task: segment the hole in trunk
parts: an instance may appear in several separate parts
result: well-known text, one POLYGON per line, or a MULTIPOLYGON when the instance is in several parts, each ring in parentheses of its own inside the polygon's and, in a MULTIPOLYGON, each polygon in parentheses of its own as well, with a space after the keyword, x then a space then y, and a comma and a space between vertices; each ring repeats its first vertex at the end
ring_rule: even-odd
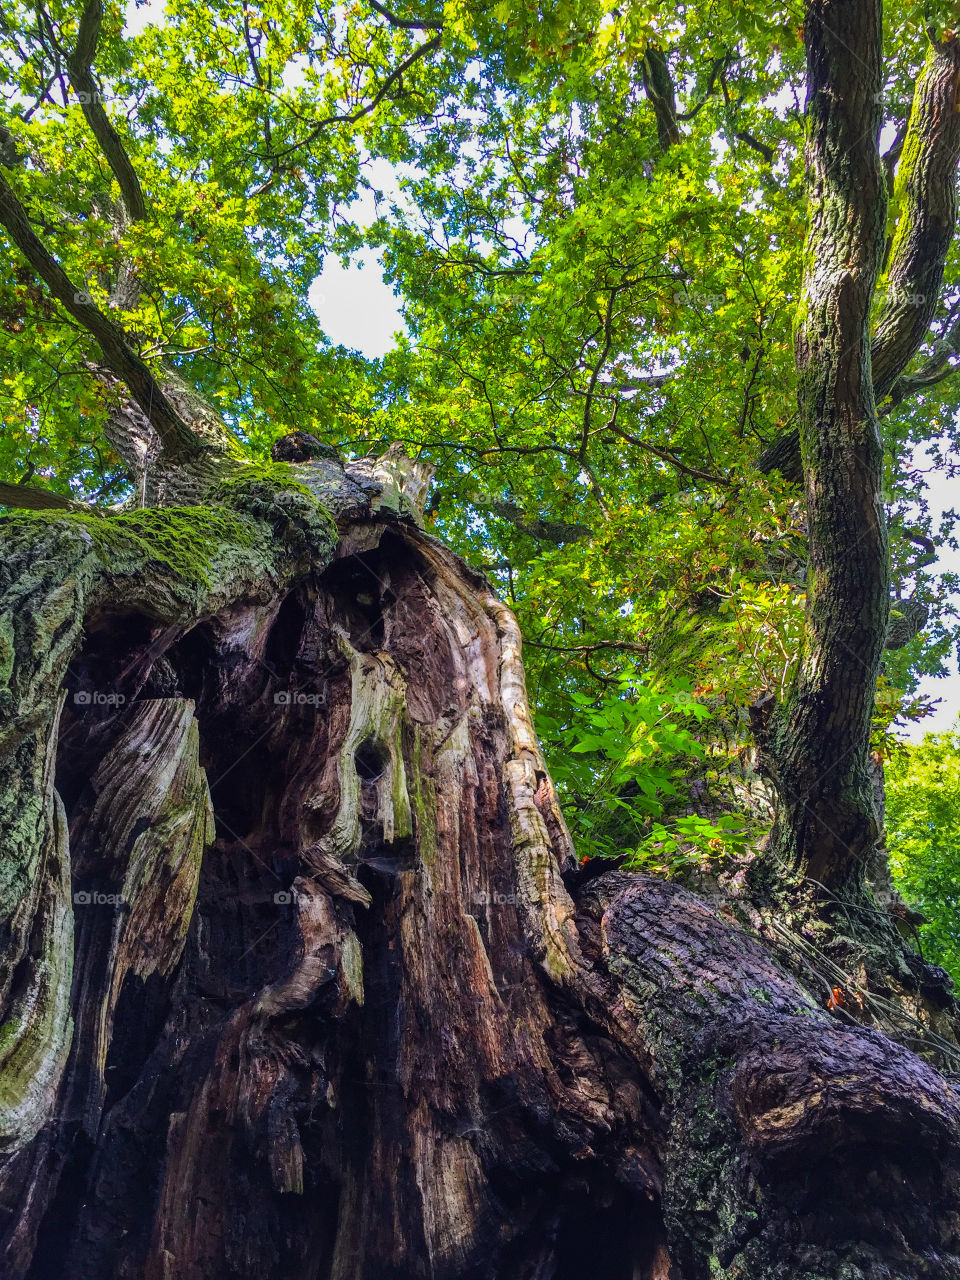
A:
POLYGON ((381 750, 371 738, 361 743, 356 750, 354 759, 358 776, 362 783, 372 783, 377 781, 382 777, 385 770, 386 762, 381 754, 381 750))

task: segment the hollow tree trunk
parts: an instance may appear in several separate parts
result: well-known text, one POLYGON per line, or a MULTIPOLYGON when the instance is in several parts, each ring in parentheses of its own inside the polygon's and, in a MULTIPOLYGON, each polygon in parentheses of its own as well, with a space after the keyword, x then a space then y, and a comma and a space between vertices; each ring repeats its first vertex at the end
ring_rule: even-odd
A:
POLYGON ((878 1032, 838 1023, 733 919, 671 884, 613 872, 589 879, 577 864, 529 723, 516 623, 484 581, 419 529, 380 477, 323 459, 300 465, 282 485, 278 469, 223 484, 204 508, 140 511, 99 520, 68 514, 6 517, 3 565, 3 1024, 0 1036, 0 1219, 4 1276, 77 1278, 378 1280, 446 1277, 801 1280, 960 1276, 957 1230, 960 1112, 953 1090, 934 1069, 878 1032))

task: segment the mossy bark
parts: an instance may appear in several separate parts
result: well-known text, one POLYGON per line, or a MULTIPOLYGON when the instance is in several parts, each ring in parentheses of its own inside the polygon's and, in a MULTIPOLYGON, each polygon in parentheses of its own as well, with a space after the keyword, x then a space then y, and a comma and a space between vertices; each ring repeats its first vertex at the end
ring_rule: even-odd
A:
MULTIPOLYGON (((957 107, 960 84, 960 44, 954 31, 930 28, 928 54, 914 91, 907 136, 897 164, 888 219, 890 236, 884 272, 880 280, 871 341, 874 396, 879 405, 888 395, 897 403, 911 390, 910 379, 902 376, 927 336, 939 303, 945 263, 956 229, 958 160, 960 156, 960 112, 957 107)), ((793 427, 771 443, 757 461, 762 472, 778 471, 791 481, 802 482, 803 474, 799 429, 793 427)))
POLYGON ((805 484, 809 549, 808 606, 803 658, 788 700, 774 714, 766 743, 766 759, 778 791, 778 810, 771 854, 831 891, 856 891, 879 836, 867 761, 870 721, 889 614, 889 555, 882 492, 883 451, 877 425, 870 359, 870 309, 884 244, 886 191, 876 143, 880 126, 881 26, 879 0, 822 0, 809 6, 805 26, 808 81, 806 163, 811 215, 796 351, 799 386, 799 431, 805 484))

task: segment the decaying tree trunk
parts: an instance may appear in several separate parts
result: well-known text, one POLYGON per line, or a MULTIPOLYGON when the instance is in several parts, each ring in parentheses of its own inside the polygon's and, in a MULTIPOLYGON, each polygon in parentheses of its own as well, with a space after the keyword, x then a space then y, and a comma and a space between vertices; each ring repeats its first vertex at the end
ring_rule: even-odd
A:
POLYGON ((0 1046, 2 1270, 9 1277, 363 1280, 427 1277, 783 1278, 960 1277, 957 1225, 960 1104, 939 1072, 877 1031, 838 1022, 732 917, 670 884, 615 872, 589 878, 576 861, 530 726, 516 624, 483 580, 421 530, 386 472, 304 457, 302 438, 278 451, 295 465, 240 469, 199 506, 95 517, 44 513, 5 517, 2 567, 4 1020, 0 1046))

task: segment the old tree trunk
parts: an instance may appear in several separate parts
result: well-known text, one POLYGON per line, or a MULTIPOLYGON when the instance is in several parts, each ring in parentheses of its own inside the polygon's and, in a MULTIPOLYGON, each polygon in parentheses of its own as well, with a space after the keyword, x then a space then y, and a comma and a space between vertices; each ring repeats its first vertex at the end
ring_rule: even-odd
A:
MULTIPOLYGON (((876 159, 879 11, 869 0, 809 8, 811 248, 798 350, 813 575, 807 658, 793 699, 761 721, 781 808, 770 853, 740 897, 707 902, 668 882, 579 868, 531 727, 515 621, 484 581, 420 527, 425 476, 401 455, 346 465, 304 432, 280 440, 272 465, 253 464, 176 380, 157 382, 111 319, 84 305, 1 178, 0 221, 47 288, 101 343, 104 377, 130 394, 109 432, 136 483, 139 505, 105 515, 64 507, 4 516, 0 577, 0 1006, 0 1269, 9 1277, 330 1280, 605 1277, 609 1280, 887 1280, 960 1276, 960 1103, 929 1030, 953 1036, 953 1005, 940 980, 888 930, 833 946, 830 974, 857 972, 864 1005, 828 1010, 809 946, 835 936, 837 902, 873 920, 864 888, 877 838, 865 765, 869 713, 886 623, 887 576, 868 321, 884 220, 876 159), (782 890, 817 880, 828 903, 782 890), (905 1046, 908 1024, 924 1057, 905 1046)), ((884 379, 904 368, 917 316, 887 316, 884 379)), ((920 98, 955 107, 956 68, 944 79, 942 44, 920 98)), ((49 509, 52 495, 3 487, 4 502, 49 509)))

